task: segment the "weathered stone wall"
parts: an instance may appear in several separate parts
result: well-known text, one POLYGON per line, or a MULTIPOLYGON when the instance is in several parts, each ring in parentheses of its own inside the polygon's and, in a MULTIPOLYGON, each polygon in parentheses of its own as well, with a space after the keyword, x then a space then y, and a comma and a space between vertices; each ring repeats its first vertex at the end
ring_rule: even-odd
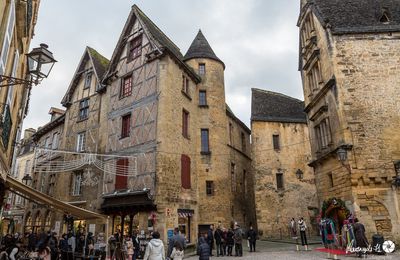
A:
POLYGON ((306 124, 252 121, 252 166, 255 178, 255 200, 258 229, 262 234, 263 237, 271 237, 276 238, 289 237, 288 224, 291 218, 295 218, 304 217, 313 235, 315 233, 317 198, 314 176, 312 168, 306 165, 311 156, 310 146, 308 142, 308 129, 306 124), (279 135, 280 143, 280 150, 274 150, 272 135, 279 135), (277 182, 276 173, 283 173, 283 189, 278 189, 277 182), (301 170, 303 174, 302 179, 298 179, 296 175, 296 170, 301 170))
POLYGON ((302 71, 306 110, 308 114, 312 152, 312 164, 315 170, 317 189, 321 206, 322 200, 335 196, 344 200, 348 206, 360 219, 366 226, 368 236, 377 232, 399 241, 399 220, 398 191, 391 188, 392 178, 395 174, 393 162, 400 159, 400 135, 397 129, 400 124, 398 90, 400 78, 397 74, 399 57, 399 33, 391 33, 357 34, 333 35, 328 27, 322 27, 317 17, 313 14, 316 39, 315 43, 310 49, 319 50, 318 57, 320 63, 322 79, 320 86, 314 93, 310 93, 310 85, 305 76, 308 71, 302 71), (332 140, 326 148, 319 150, 314 128, 319 122, 319 118, 329 118, 329 124, 332 140), (337 159, 336 150, 340 145, 345 145, 348 153, 347 160, 341 164, 337 159))
POLYGON ((341 112, 343 116, 343 120, 350 133, 353 146, 350 163, 352 170, 352 181, 356 213, 366 217, 366 210, 372 219, 363 218, 369 228, 369 234, 379 232, 398 240, 400 239, 399 219, 400 215, 398 205, 398 192, 390 187, 395 173, 393 162, 400 159, 400 134, 398 130, 400 123, 400 107, 398 89, 400 78, 398 71, 400 33, 386 34, 372 34, 334 37, 335 43, 334 55, 335 71, 338 86, 341 112))

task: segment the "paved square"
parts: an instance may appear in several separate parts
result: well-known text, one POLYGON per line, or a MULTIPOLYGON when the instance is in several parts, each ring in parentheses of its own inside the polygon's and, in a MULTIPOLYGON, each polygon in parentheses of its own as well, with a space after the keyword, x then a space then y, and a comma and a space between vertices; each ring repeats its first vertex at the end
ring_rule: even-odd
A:
MULTIPOLYGON (((295 259, 305 259, 309 260, 320 259, 329 259, 327 253, 321 253, 313 249, 322 247, 322 245, 314 245, 309 247, 312 248, 308 251, 296 251, 296 246, 292 244, 284 243, 261 241, 257 241, 256 252, 249 253, 247 247, 244 247, 244 253, 243 257, 216 257, 214 250, 214 256, 210 259, 219 259, 223 260, 228 259, 236 259, 257 260, 280 259, 278 260, 295 259)), ((383 260, 400 259, 400 255, 398 251, 394 253, 389 255, 384 256, 370 255, 367 256, 367 259, 376 259, 383 260)), ((347 256, 337 256, 337 259, 361 259, 353 255, 347 256)), ((185 259, 192 260, 198 259, 198 256, 191 256, 185 259)))

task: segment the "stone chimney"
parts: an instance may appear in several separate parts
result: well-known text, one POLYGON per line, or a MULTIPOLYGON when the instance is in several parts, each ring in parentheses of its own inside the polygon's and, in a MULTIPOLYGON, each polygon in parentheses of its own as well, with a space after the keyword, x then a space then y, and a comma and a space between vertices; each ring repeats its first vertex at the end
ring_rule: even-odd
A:
POLYGON ((25 129, 24 133, 24 137, 22 137, 26 140, 32 137, 33 134, 36 133, 36 130, 32 128, 27 128, 29 129, 25 129))
POLYGON ((59 117, 65 113, 65 110, 60 109, 53 107, 51 107, 49 111, 49 113, 51 116, 51 122, 55 120, 55 119, 59 117))

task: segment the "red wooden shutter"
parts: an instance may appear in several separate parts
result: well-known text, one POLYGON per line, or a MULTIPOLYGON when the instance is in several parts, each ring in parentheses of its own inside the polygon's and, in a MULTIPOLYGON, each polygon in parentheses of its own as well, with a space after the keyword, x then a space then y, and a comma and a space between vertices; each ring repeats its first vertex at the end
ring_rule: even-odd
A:
POLYGON ((127 175, 129 164, 128 159, 126 158, 122 159, 120 159, 117 161, 116 168, 116 173, 115 190, 118 190, 127 189, 127 182, 128 180, 127 175))
POLYGON ((181 155, 181 180, 182 188, 186 189, 190 189, 191 188, 191 184, 190 167, 190 157, 189 157, 186 155, 181 155))

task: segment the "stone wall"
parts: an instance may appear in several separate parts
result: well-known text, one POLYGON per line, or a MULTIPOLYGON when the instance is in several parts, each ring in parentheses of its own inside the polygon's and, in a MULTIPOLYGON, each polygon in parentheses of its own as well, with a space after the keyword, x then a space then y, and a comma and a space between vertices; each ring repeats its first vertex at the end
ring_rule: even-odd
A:
POLYGON ((306 222, 309 226, 311 234, 316 235, 316 216, 318 207, 314 176, 313 172, 311 167, 307 166, 307 162, 311 157, 310 147, 308 141, 308 129, 306 124, 252 121, 252 168, 255 178, 255 199, 257 220, 258 228, 263 237, 284 238, 289 237, 288 224, 291 218, 295 218, 304 217, 306 222), (280 149, 275 150, 273 146, 273 135, 279 135, 280 145, 280 149), (283 174, 283 188, 277 188, 277 173, 283 174), (303 174, 301 179, 297 178, 296 170, 301 170, 303 174))

